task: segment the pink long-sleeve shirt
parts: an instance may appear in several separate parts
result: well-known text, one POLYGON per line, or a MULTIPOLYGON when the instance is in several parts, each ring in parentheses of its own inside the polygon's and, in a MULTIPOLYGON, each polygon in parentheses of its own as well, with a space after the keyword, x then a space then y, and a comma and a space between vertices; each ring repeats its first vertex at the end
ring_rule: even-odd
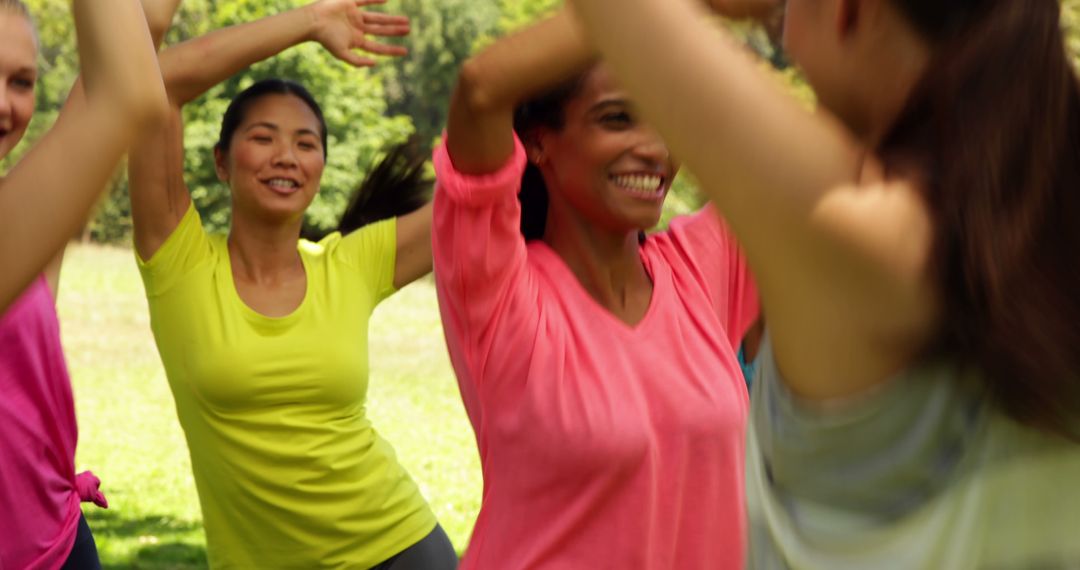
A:
POLYGON ((435 151, 434 258, 440 305, 449 350, 480 452, 484 483, 480 512, 462 566, 467 569, 741 569, 745 539, 743 471, 748 395, 735 352, 742 336, 758 314, 757 294, 739 248, 711 207, 673 223, 669 231, 648 236, 639 253, 655 286, 650 305, 641 323, 629 327, 593 300, 557 254, 541 241, 526 243, 519 231, 520 208, 517 196, 526 158, 519 140, 513 158, 489 175, 469 176, 456 171, 444 146, 435 151))

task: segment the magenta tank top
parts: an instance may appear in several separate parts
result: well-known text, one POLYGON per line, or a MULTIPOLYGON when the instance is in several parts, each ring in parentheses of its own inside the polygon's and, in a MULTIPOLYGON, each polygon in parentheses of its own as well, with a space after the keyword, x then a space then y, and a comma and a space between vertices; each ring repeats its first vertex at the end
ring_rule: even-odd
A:
POLYGON ((72 548, 81 511, 74 467, 77 432, 71 384, 62 351, 54 299, 44 277, 38 277, 0 318, 0 506, 0 569, 59 568, 72 548))

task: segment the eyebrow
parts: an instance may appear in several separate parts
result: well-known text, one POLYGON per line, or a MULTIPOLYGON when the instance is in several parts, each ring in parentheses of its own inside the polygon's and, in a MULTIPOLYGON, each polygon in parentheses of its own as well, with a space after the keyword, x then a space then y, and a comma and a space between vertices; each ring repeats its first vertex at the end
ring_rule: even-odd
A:
POLYGON ((599 112, 609 107, 631 107, 632 105, 629 100, 622 98, 608 98, 600 101, 594 104, 589 108, 588 113, 594 113, 599 112))
MULTIPOLYGON (((244 133, 256 128, 266 128, 275 131, 280 131, 281 129, 276 125, 272 123, 263 121, 265 122, 257 122, 250 125, 244 129, 244 133)), ((296 134, 315 136, 317 138, 321 138, 320 134, 310 129, 305 128, 295 131, 296 134)))

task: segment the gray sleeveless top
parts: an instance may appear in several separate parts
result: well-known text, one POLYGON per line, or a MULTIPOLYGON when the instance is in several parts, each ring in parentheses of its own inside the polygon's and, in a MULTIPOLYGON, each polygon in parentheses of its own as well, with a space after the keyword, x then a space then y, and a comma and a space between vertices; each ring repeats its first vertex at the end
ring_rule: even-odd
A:
POLYGON ((747 567, 754 569, 860 570, 915 569, 1037 569, 1080 568, 1080 446, 1021 426, 998 412, 976 382, 961 384, 956 367, 944 362, 930 362, 907 371, 865 397, 826 407, 799 400, 783 385, 769 342, 765 342, 753 387, 747 450, 746 483, 750 538, 747 567))

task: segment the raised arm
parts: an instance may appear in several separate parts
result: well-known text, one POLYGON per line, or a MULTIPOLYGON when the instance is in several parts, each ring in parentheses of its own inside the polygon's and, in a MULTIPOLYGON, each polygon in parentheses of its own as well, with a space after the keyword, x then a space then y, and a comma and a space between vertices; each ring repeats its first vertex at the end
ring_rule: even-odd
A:
POLYGON ((171 107, 168 128, 149 134, 132 152, 129 167, 136 251, 144 259, 149 259, 173 231, 188 208, 190 199, 183 177, 183 141, 180 108, 215 85, 253 64, 306 41, 318 41, 339 59, 356 66, 371 66, 375 61, 355 50, 382 55, 402 55, 405 48, 386 45, 369 40, 368 35, 397 36, 408 33, 407 18, 362 11, 361 6, 384 3, 386 0, 322 0, 312 4, 253 22, 222 29, 167 49, 160 56, 160 65, 171 107))
MULTIPOLYGON (((825 399, 855 394, 883 380, 910 361, 935 324, 936 306, 926 266, 932 229, 916 188, 904 183, 884 182, 874 157, 868 157, 851 134, 825 112, 809 113, 730 41, 718 39, 699 0, 570 0, 589 36, 641 104, 648 118, 695 174, 736 232, 755 270, 778 362, 791 387, 805 397, 825 399)), ((751 0, 711 0, 713 9, 732 11, 751 0)))
POLYGON ((493 171, 504 164, 513 153, 513 113, 516 106, 530 96, 551 87, 585 69, 595 58, 595 53, 587 45, 570 12, 562 10, 553 17, 518 33, 501 39, 464 63, 459 73, 458 82, 450 103, 447 133, 447 149, 457 171, 466 174, 481 174, 493 171))
POLYGON ((141 2, 154 47, 158 48, 162 43, 164 36, 170 27, 174 16, 182 0, 141 0, 141 2))
MULTIPOLYGON (((528 97, 581 71, 594 59, 594 54, 586 44, 568 12, 562 11, 550 19, 516 34, 501 39, 462 65, 450 106, 447 133, 447 148, 455 170, 463 174, 483 174, 493 172, 507 163, 514 151, 513 116, 515 107, 528 97)), ((394 285, 401 286, 431 270, 432 209, 430 205, 398 219, 398 259, 394 285)))
POLYGON ((78 93, 83 87, 78 87, 53 127, 10 172, 0 187, 0 257, 5 267, 0 280, 0 309, 5 309, 56 254, 85 221, 88 212, 115 169, 121 156, 140 131, 152 127, 161 117, 165 108, 165 95, 157 62, 142 10, 137 0, 74 0, 74 10, 85 98, 78 93))

